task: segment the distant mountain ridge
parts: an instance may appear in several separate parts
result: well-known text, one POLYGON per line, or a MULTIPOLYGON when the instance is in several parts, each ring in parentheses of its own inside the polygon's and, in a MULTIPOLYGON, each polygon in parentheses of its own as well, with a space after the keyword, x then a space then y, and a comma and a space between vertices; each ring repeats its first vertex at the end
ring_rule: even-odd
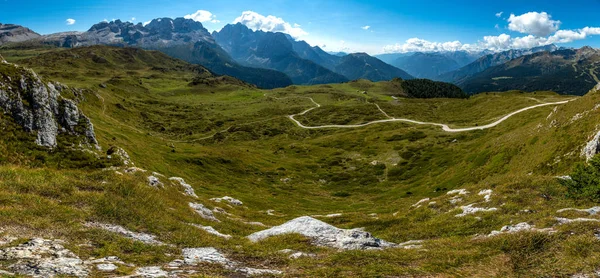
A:
POLYGON ((537 47, 529 49, 513 49, 505 51, 486 55, 467 65, 457 70, 440 75, 437 79, 442 81, 455 83, 459 85, 471 76, 494 66, 500 65, 514 59, 522 56, 544 51, 554 51, 560 49, 554 45, 548 45, 546 46, 537 47))
POLYGON ((551 52, 545 51, 519 57, 497 66, 491 67, 466 79, 459 84, 467 93, 474 93, 496 91, 521 90, 526 91, 553 91, 560 94, 577 95, 584 95, 600 82, 600 50, 589 47, 584 47, 579 49, 562 49, 551 52))
POLYGON ((317 46, 313 47, 304 41, 297 41, 287 34, 270 32, 254 31, 240 23, 226 25, 222 30, 211 33, 216 41, 239 63, 250 66, 272 68, 286 73, 293 79, 294 83, 305 84, 316 84, 340 82, 362 78, 374 81, 390 80, 394 78, 412 79, 410 75, 403 71, 366 54, 352 54, 341 57, 327 53, 317 46))
POLYGON ((161 51, 173 57, 197 64, 201 64, 217 74, 229 75, 264 88, 284 87, 292 84, 291 78, 282 73, 274 70, 249 68, 238 64, 215 41, 209 32, 205 29, 201 23, 190 19, 178 18, 174 19, 166 18, 153 19, 148 25, 120 21, 104 22, 93 25, 87 32, 70 32, 51 34, 40 38, 41 42, 61 47, 73 47, 97 45, 126 46, 139 47, 145 49, 161 51))
POLYGON ((4 24, 0 23, 0 45, 6 43, 16 42, 20 42, 38 38, 42 36, 28 28, 19 25, 11 24, 4 24))
POLYGON ((221 31, 211 33, 218 44, 234 59, 243 65, 255 67, 274 69, 285 73, 290 77, 295 84, 317 84, 347 82, 347 78, 330 70, 323 66, 300 56, 298 52, 320 62, 327 63, 310 46, 298 44, 295 48, 292 42, 284 33, 276 33, 251 30, 244 25, 239 23, 234 25, 226 25, 221 31))

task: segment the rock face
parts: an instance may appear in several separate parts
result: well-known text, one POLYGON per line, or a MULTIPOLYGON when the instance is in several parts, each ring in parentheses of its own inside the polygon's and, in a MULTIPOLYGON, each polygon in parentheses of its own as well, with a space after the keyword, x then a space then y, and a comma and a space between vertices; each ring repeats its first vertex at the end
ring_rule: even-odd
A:
POLYGON ((52 148, 57 145, 57 137, 61 132, 76 135, 82 140, 78 144, 89 144, 97 146, 97 142, 91 122, 77 107, 73 101, 62 97, 61 93, 70 91, 77 96, 78 91, 69 89, 68 87, 58 83, 44 83, 33 71, 3 62, 0 66, 0 108, 4 114, 10 114, 16 122, 29 132, 37 132, 36 144, 52 148))
POLYGON ((248 237, 251 241, 256 242, 267 238, 273 236, 288 234, 299 234, 311 238, 315 245, 335 248, 345 250, 357 250, 380 249, 394 247, 397 245, 374 237, 369 233, 359 229, 341 229, 311 217, 305 216, 300 217, 278 226, 249 235, 248 237))
POLYGON ((64 248, 61 241, 36 238, 26 243, 13 247, 0 250, 0 261, 17 261, 8 267, 16 273, 23 275, 38 277, 71 276, 80 277, 84 277, 88 276, 88 271, 82 260, 68 249, 64 248))
POLYGON ((598 132, 592 139, 592 140, 588 142, 582 151, 581 155, 585 157, 588 161, 591 160, 594 156, 600 152, 600 132, 598 132))
POLYGON ((28 28, 19 25, 9 24, 4 24, 0 23, 0 45, 5 43, 16 42, 20 42, 38 38, 41 36, 28 28))

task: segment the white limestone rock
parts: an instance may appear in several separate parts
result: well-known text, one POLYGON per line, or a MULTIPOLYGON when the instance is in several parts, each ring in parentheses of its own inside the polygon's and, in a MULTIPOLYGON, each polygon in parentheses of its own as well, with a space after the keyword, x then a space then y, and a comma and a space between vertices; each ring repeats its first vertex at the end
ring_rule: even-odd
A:
POLYGON ((489 202, 491 198, 491 196, 493 192, 491 189, 486 189, 488 190, 482 190, 477 194, 480 196, 484 196, 484 198, 485 202, 489 202))
POLYGON ((151 278, 168 277, 169 273, 158 266, 151 266, 147 267, 142 267, 137 269, 135 273, 137 276, 147 278, 151 278))
POLYGON ((256 242, 263 240, 269 237, 287 234, 299 234, 312 239, 313 243, 318 246, 323 246, 346 250, 357 250, 380 249, 394 247, 397 245, 374 237, 371 234, 360 229, 341 229, 311 217, 303 216, 292 220, 282 225, 265 230, 257 232, 248 236, 251 241, 256 242))
POLYGON ((119 268, 115 265, 111 263, 104 263, 102 264, 97 264, 96 267, 99 271, 104 272, 112 272, 119 268))
POLYGON ((195 227, 203 230, 211 234, 227 239, 231 239, 232 237, 231 235, 223 234, 217 231, 217 230, 210 226, 204 226, 197 224, 189 224, 195 227))
POLYGON ((156 236, 148 234, 143 233, 139 233, 128 230, 121 226, 117 225, 101 223, 94 222, 90 222, 85 224, 86 227, 93 228, 97 228, 111 232, 116 233, 127 238, 137 241, 152 245, 164 245, 166 244, 156 239, 156 236))
POLYGON ((232 205, 237 206, 242 206, 243 204, 244 203, 239 200, 228 196, 225 196, 221 198, 215 198, 209 199, 212 201, 219 202, 219 203, 224 201, 227 202, 232 205))
POLYGON ((184 189, 185 195, 192 196, 190 197, 198 198, 193 188, 190 184, 186 183, 184 179, 179 177, 172 177, 168 179, 170 180, 179 183, 184 189))
POLYGON ((10 270, 18 274, 23 275, 41 277, 68 276, 83 277, 87 277, 89 273, 86 266, 80 258, 62 245, 62 241, 56 240, 49 240, 40 238, 36 238, 12 248, 0 249, 0 261, 16 261, 9 266, 10 270))
POLYGON ((147 177, 148 183, 149 186, 156 187, 163 187, 163 183, 161 182, 160 181, 158 177, 152 175, 147 177))
POLYGON ((556 212, 559 213, 560 213, 568 211, 574 211, 586 213, 590 215, 598 215, 596 214, 600 213, 600 206, 596 206, 588 209, 584 209, 568 208, 561 209, 556 212))
POLYGON ((563 225, 578 222, 600 222, 600 220, 599 219, 587 218, 580 218, 572 219, 556 217, 555 220, 557 220, 557 225, 563 225))
POLYGON ((600 132, 598 132, 586 145, 582 151, 581 156, 585 157, 588 161, 592 159, 594 156, 600 152, 600 132))
POLYGON ((452 190, 447 192, 447 195, 466 195, 470 193, 467 190, 463 189, 455 189, 457 190, 452 190))
POLYGON ((534 228, 536 227, 525 222, 523 222, 515 225, 510 225, 504 226, 498 231, 493 231, 487 236, 494 236, 502 234, 506 234, 515 233, 526 231, 547 232, 551 233, 555 231, 551 228, 540 229, 534 228))
POLYGON ((415 207, 418 208, 425 203, 430 201, 430 198, 426 198, 424 199, 423 199, 412 205, 411 207, 415 207))
POLYGON ((479 212, 490 212, 497 211, 497 208, 485 208, 473 207, 473 204, 466 206, 461 206, 461 208, 463 212, 460 214, 454 215, 457 217, 462 217, 479 212))
POLYGON ((216 218, 211 210, 207 208, 203 205, 199 203, 191 203, 190 201, 189 206, 191 208, 199 215, 203 218, 209 220, 217 222, 221 222, 220 220, 216 218))

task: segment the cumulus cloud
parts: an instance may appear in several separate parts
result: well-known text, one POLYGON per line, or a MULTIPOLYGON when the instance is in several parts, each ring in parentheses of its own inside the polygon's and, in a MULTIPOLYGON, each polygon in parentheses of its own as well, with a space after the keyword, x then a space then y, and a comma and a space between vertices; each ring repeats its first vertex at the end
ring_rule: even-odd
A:
POLYGON ((66 25, 74 25, 76 22, 76 20, 71 18, 67 18, 69 19, 66 19, 66 25))
MULTIPOLYGON (((487 36, 473 44, 464 44, 459 41, 443 42, 433 42, 417 38, 412 38, 401 44, 388 45, 383 48, 384 52, 389 53, 422 52, 466 51, 480 51, 484 50, 503 51, 510 49, 519 49, 530 48, 554 44, 570 43, 574 41, 587 39, 589 36, 600 35, 600 27, 585 27, 580 29, 568 30, 559 30, 561 22, 557 20, 552 20, 551 16, 544 12, 531 12, 518 16, 512 15, 508 18, 509 30, 527 34, 526 36, 516 37, 512 37, 507 34, 502 34, 495 36, 487 36)), ((499 29, 498 24, 495 28, 499 29)))
POLYGON ((509 24, 508 26, 509 30, 531 35, 542 37, 547 36, 559 30, 561 22, 557 20, 553 20, 549 14, 545 12, 537 13, 539 12, 530 12, 517 16, 512 13, 508 19, 509 24))
POLYGON ((132 17, 131 20, 131 22, 135 22, 136 18, 134 17, 132 17))
POLYGON ((271 15, 265 16, 252 11, 244 11, 241 16, 235 19, 233 23, 241 23, 245 25, 249 28, 253 30, 259 30, 267 32, 279 32, 288 34, 294 38, 298 38, 309 34, 298 26, 293 26, 289 23, 280 18, 271 15))
POLYGON ((503 14, 505 12, 499 12, 495 14, 496 17, 500 18, 503 14))
POLYGON ((360 28, 364 30, 368 30, 372 27, 368 25, 364 26, 360 28))
POLYGON ((208 11, 204 10, 197 10, 195 13, 186 15, 183 17, 186 19, 191 19, 195 21, 203 23, 206 22, 216 23, 221 22, 215 18, 217 16, 208 11))

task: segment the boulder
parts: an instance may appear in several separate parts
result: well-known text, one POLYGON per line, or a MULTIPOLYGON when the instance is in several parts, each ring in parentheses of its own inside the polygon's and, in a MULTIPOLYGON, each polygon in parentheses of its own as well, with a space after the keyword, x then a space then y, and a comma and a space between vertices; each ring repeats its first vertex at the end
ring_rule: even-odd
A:
POLYGON ((394 247, 397 245, 374 237, 371 234, 360 229, 341 229, 311 217, 303 216, 292 220, 282 225, 254 233, 248 236, 251 241, 256 242, 263 240, 269 237, 287 234, 299 234, 310 238, 315 245, 335 248, 345 250, 357 250, 380 249, 394 247))
POLYGON ((9 267, 11 271, 21 275, 40 277, 68 276, 83 277, 89 276, 88 270, 81 259, 69 250, 64 247, 62 241, 56 240, 49 240, 40 238, 36 238, 15 247, 0 249, 0 261, 15 261, 9 267))

